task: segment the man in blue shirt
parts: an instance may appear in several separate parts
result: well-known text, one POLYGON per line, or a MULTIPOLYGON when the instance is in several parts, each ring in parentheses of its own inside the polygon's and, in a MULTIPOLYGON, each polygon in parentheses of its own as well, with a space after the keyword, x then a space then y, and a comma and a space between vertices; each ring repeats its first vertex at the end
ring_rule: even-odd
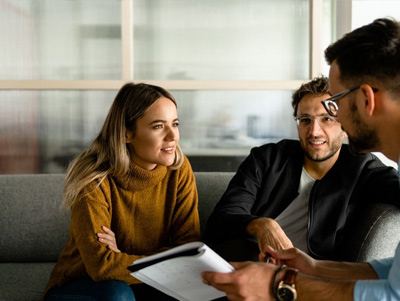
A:
MULTIPOLYGON (((338 118, 348 135, 350 148, 355 152, 380 151, 389 158, 400 163, 400 23, 389 19, 378 19, 372 23, 351 32, 327 48, 325 54, 327 61, 331 66, 329 77, 332 97, 322 102, 330 115, 338 118)), ((230 300, 301 300, 400 300, 400 243, 394 257, 381 260, 374 260, 368 263, 351 263, 316 260, 296 248, 278 251, 271 248, 266 251, 276 265, 261 263, 234 263, 236 271, 226 274, 210 272, 203 272, 203 281, 225 292, 230 300)), ((260 259, 265 259, 263 254, 260 259)))

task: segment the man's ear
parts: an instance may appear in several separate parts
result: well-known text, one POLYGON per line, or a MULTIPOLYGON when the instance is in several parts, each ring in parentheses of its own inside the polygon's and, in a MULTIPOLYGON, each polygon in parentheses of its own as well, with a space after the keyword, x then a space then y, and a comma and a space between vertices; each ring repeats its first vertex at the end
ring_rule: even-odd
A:
POLYGON ((371 86, 367 84, 360 85, 360 89, 363 101, 362 100, 363 109, 363 113, 367 115, 367 116, 371 116, 375 113, 376 107, 376 101, 375 94, 371 86))

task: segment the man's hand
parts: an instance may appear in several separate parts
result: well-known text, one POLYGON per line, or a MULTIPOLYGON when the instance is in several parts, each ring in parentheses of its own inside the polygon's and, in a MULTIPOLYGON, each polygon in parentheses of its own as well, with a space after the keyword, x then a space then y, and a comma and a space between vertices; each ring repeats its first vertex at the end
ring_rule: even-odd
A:
POLYGON ((258 244, 260 251, 260 260, 264 261, 265 254, 267 251, 269 246, 277 250, 293 248, 293 244, 276 221, 270 218, 257 218, 249 223, 246 229, 249 234, 257 238, 258 244))
POLYGON ((349 280, 362 279, 378 279, 378 276, 370 264, 366 263, 348 262, 341 262, 325 260, 316 260, 311 257, 297 248, 293 248, 285 250, 275 250, 269 247, 266 253, 270 254, 272 258, 283 263, 290 267, 295 268, 306 274, 321 277, 327 279, 338 279, 342 280, 345 279, 349 280))
POLYGON ((314 275, 316 272, 317 263, 318 261, 314 259, 302 251, 296 248, 291 248, 284 250, 276 250, 268 246, 266 249, 266 253, 270 254, 272 258, 290 267, 295 268, 306 274, 314 275))
POLYGON ((110 229, 104 226, 102 226, 102 230, 106 233, 97 233, 98 240, 102 243, 106 244, 110 250, 114 251, 116 253, 120 253, 122 252, 118 249, 114 232, 110 229))
POLYGON ((274 265, 256 262, 242 262, 240 263, 231 263, 236 270, 232 272, 228 273, 206 272, 202 272, 203 282, 214 287, 219 290, 225 292, 229 300, 245 300, 249 301, 256 300, 275 300, 272 291, 272 283, 275 272, 278 267, 274 265))

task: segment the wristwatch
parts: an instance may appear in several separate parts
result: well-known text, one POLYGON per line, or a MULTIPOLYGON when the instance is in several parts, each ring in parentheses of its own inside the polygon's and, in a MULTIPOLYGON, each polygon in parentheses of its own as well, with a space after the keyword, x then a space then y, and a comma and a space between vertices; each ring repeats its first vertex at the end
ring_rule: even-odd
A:
POLYGON ((295 279, 297 275, 298 271, 297 269, 287 268, 284 275, 283 279, 279 282, 276 293, 277 293, 277 297, 279 301, 295 301, 297 298, 297 292, 295 286, 295 279))

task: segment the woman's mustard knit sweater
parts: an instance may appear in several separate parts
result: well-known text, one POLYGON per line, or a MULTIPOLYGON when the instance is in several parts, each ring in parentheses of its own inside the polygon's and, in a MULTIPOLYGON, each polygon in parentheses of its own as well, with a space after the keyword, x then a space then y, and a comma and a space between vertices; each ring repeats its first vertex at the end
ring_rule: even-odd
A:
MULTIPOLYGON (((182 244, 200 239, 200 230, 197 206, 198 200, 197 191, 194 176, 189 162, 186 157, 184 163, 178 170, 171 170, 164 166, 158 166, 151 172, 133 164, 127 176, 123 178, 108 177, 93 191, 82 199, 73 204, 71 211, 71 223, 68 242, 60 255, 57 263, 53 270, 45 291, 56 285, 61 285, 79 279, 90 277, 95 281, 114 280, 121 280, 129 284, 134 284, 140 282, 129 274, 127 267, 140 258, 182 244), (109 227, 115 234, 118 247, 122 253, 115 253, 97 240, 96 233, 103 232, 101 226, 109 227)), ((96 184, 87 188, 93 190, 96 184)))

